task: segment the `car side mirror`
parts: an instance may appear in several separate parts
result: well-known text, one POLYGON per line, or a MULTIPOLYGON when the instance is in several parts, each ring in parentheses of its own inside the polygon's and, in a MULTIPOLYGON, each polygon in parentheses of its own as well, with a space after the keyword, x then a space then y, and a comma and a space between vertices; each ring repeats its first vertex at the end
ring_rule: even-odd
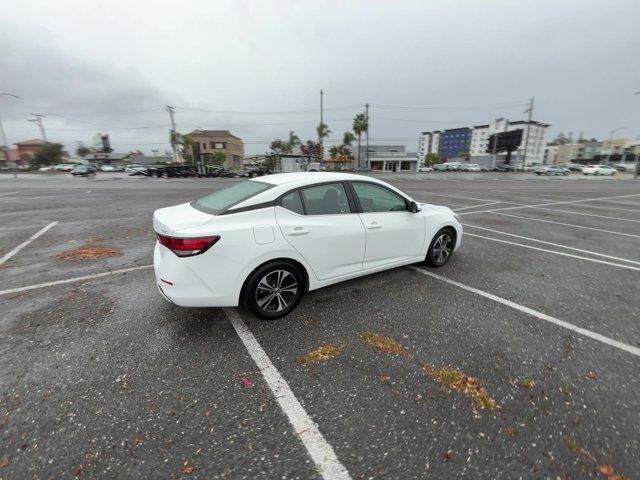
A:
POLYGON ((418 205, 415 201, 411 201, 409 208, 409 211, 412 213, 416 213, 420 211, 420 209, 418 205))

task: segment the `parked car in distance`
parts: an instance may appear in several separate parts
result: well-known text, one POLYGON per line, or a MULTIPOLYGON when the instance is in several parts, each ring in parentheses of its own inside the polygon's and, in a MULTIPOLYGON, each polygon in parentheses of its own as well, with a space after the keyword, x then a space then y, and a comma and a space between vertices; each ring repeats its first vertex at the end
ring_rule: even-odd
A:
POLYGON ((96 175, 97 173, 96 169, 91 166, 85 165, 78 165, 70 172, 72 176, 76 177, 77 176, 83 176, 96 175))
POLYGON ((353 172, 365 173, 372 172, 372 169, 369 167, 355 167, 357 168, 353 168, 352 171, 353 172))
POLYGON ((481 165, 480 167, 480 171, 485 172, 490 172, 495 170, 491 167, 486 165, 481 165))
POLYGON ((446 171, 447 169, 447 164, 443 163, 439 163, 441 164, 436 164, 433 166, 433 170, 436 171, 446 171))
POLYGON ((418 172, 431 172, 435 170, 431 167, 427 166, 422 166, 418 168, 418 172))
POLYGON ((154 267, 157 285, 162 295, 175 304, 186 307, 217 307, 242 305, 259 318, 272 319, 285 315, 294 309, 305 292, 368 274, 423 261, 436 268, 445 265, 462 242, 462 225, 451 208, 417 202, 398 189, 378 179, 347 173, 315 173, 301 172, 266 176, 236 183, 193 202, 156 210, 153 216, 153 226, 158 238, 154 251, 154 267))
POLYGON ((141 170, 145 170, 146 168, 147 167, 137 164, 133 164, 126 166, 124 169, 125 173, 133 173, 137 172, 141 170))
POLYGON ((38 171, 43 172, 52 171, 54 170, 54 166, 46 166, 38 168, 38 171))
POLYGON ((53 166, 54 170, 59 171, 69 172, 73 170, 77 165, 78 164, 70 163, 62 163, 64 164, 60 164, 53 166))
POLYGON ((565 175, 563 176, 569 175, 570 171, 568 168, 561 167, 556 165, 542 165, 534 170, 535 175, 545 175, 549 176, 556 175, 565 175))
POLYGON ((461 171, 468 172, 480 172, 481 170, 480 166, 477 164, 463 164, 460 168, 461 171))
POLYGON ((571 164, 569 165, 565 165, 564 167, 569 169, 572 172, 582 172, 583 170, 583 165, 577 164, 571 164))
POLYGON ((112 165, 106 164, 104 164, 100 166, 100 170, 104 172, 114 172, 115 170, 115 169, 112 165))
POLYGON ((612 176, 616 174, 617 170, 611 166, 605 165, 588 165, 582 169, 582 173, 585 175, 593 175, 597 176, 602 175, 608 175, 612 176))
POLYGON ((515 171, 515 167, 512 165, 508 164, 504 164, 495 167, 494 171, 499 172, 513 172, 515 171))
POLYGON ((626 172, 627 171, 627 167, 625 165, 619 164, 614 164, 613 167, 614 168, 618 171, 622 172, 626 172))

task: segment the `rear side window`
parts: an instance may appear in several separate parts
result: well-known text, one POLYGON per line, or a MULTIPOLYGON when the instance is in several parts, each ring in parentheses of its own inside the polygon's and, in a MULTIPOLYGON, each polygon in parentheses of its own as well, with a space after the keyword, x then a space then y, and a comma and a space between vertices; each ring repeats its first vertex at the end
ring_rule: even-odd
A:
POLYGON ((286 195, 282 197, 281 202, 282 207, 296 213, 303 215, 304 211, 303 205, 300 196, 299 191, 295 191, 291 192, 286 195))
POLYGON ((230 186, 214 192, 192 203, 193 207, 206 213, 214 214, 218 214, 224 211, 230 207, 256 195, 272 187, 273 185, 257 181, 251 180, 234 184, 230 186))
POLYGON ((302 189, 301 193, 306 209, 307 215, 320 215, 341 214, 350 213, 349 205, 346 193, 344 187, 341 183, 334 183, 332 184, 326 184, 302 189))
POLYGON ((352 184, 364 213, 376 212, 405 211, 408 209, 404 198, 397 194, 383 187, 368 183, 355 182, 352 184))

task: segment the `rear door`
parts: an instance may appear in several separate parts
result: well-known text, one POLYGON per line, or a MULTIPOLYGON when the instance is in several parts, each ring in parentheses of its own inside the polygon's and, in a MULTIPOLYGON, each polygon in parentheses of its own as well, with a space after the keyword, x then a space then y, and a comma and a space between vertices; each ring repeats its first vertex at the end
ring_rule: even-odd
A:
POLYGON ((345 186, 341 181, 317 185, 294 190, 281 197, 276 208, 276 219, 285 238, 306 260, 319 280, 328 280, 345 275, 355 273, 362 269, 365 247, 365 230, 347 195, 345 186))
POLYGON ((426 254, 427 246, 425 242, 425 217, 420 213, 410 213, 408 201, 397 193, 381 185, 368 182, 352 182, 353 191, 362 211, 359 215, 366 232, 366 248, 363 268, 368 269, 401 262, 419 256, 426 254))

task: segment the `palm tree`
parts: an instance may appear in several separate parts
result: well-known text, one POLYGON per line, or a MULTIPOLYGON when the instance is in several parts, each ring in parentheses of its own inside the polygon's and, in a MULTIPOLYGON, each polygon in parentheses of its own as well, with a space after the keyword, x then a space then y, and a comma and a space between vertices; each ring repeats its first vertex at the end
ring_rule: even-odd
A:
POLYGON ((358 166, 361 166, 361 139, 362 133, 368 133, 368 122, 367 117, 364 113, 360 113, 355 116, 353 122, 353 130, 357 136, 358 140, 358 166))
POLYGON ((297 145, 301 144, 300 138, 293 132, 295 131, 290 131, 289 134, 289 140, 288 142, 292 149, 297 145))
POLYGON ((348 131, 344 133, 343 142, 343 144, 349 147, 351 147, 351 145, 356 138, 350 131, 348 131))
POLYGON ((333 132, 329 129, 327 124, 321 122, 316 129, 320 146, 320 155, 319 159, 322 163, 323 155, 323 139, 330 136, 330 134, 333 132))

